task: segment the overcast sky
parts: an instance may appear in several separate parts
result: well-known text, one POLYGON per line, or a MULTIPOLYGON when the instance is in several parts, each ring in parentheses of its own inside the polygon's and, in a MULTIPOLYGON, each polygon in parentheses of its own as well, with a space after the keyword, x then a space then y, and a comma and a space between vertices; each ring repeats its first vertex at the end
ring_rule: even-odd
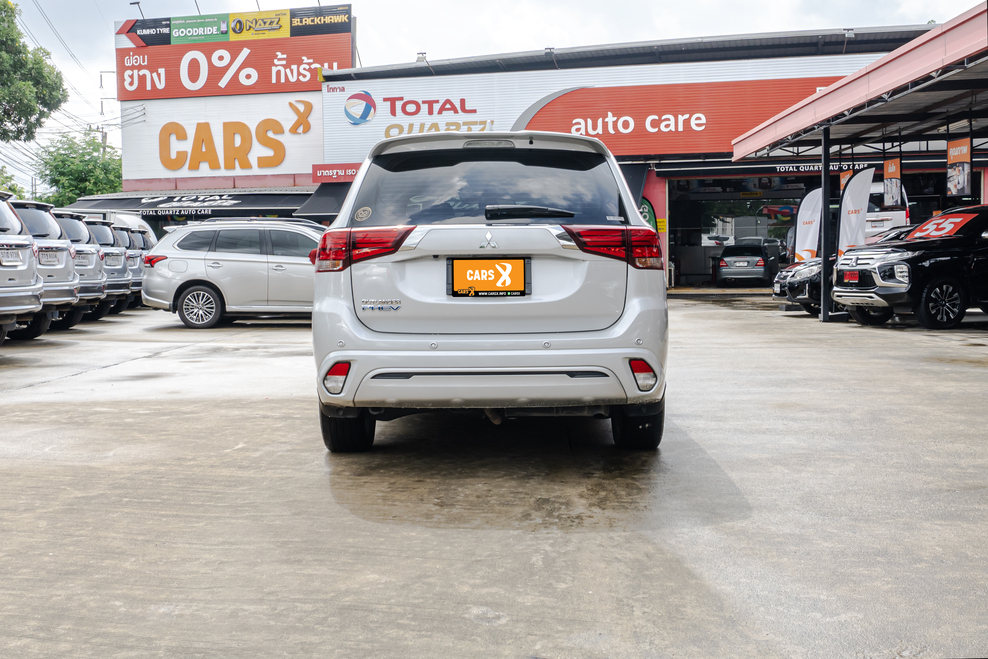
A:
MULTIPOLYGON (((360 61, 365 66, 410 62, 423 50, 431 60, 520 51, 636 41, 812 29, 924 24, 932 20, 941 23, 978 4, 972 1, 910 0, 628 0, 604 2, 597 0, 488 0, 484 2, 440 0, 356 0, 352 3, 360 61)), ((128 0, 18 0, 23 22, 35 40, 51 52, 53 60, 74 89, 66 108, 74 117, 48 123, 41 139, 50 138, 62 130, 86 124, 111 124, 119 115, 119 107, 114 101, 103 101, 104 115, 100 116, 100 98, 115 95, 112 77, 104 75, 104 89, 100 89, 100 72, 114 69, 113 22, 141 16, 128 0), (39 5, 53 25, 46 22, 39 5)), ((197 0, 202 14, 312 6, 315 1, 287 2, 280 0, 197 0)), ((141 0, 146 18, 197 14, 195 0, 141 0)), ((0 164, 24 164, 15 151, 0 149, 0 164)), ((110 142, 119 145, 119 129, 110 127, 110 142)))

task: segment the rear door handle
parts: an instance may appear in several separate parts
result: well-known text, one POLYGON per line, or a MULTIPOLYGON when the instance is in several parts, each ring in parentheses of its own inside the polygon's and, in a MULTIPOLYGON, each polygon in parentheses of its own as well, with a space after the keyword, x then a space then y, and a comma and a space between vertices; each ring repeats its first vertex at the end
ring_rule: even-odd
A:
POLYGON ((217 262, 213 262, 206 265, 209 267, 214 268, 221 268, 222 264, 217 262))
POLYGON ((287 269, 285 266, 281 265, 276 265, 272 267, 273 270, 278 271, 283 271, 287 269))

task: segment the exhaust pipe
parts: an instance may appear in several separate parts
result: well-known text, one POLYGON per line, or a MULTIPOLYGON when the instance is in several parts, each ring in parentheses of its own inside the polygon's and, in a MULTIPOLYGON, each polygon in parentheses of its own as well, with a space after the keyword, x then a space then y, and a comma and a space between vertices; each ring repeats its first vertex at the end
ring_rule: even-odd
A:
POLYGON ((485 408, 483 411, 490 420, 494 425, 500 425, 504 418, 503 411, 501 410, 489 408, 485 408))

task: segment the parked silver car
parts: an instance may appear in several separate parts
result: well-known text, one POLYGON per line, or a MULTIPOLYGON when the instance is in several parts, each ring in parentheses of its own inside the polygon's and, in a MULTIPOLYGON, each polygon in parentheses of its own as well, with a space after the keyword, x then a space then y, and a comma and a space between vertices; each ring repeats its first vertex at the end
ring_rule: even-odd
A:
POLYGON ((656 449, 663 432, 668 322, 664 265, 657 233, 642 219, 617 163, 600 140, 573 135, 537 132, 474 134, 451 132, 400 137, 378 142, 361 168, 335 222, 322 238, 317 255, 313 333, 322 438, 330 451, 363 451, 373 446, 375 422, 427 410, 464 410, 486 415, 496 424, 511 416, 574 416, 611 418, 614 442, 621 448, 656 449))
POLYGON ((131 279, 129 295, 125 298, 121 298, 110 310, 110 314, 117 314, 132 306, 134 300, 140 298, 144 277, 144 270, 142 249, 144 244, 138 232, 128 225, 117 223, 112 227, 120 242, 126 249, 126 260, 131 279))
POLYGON ((105 296, 93 309, 84 315, 84 320, 98 320, 108 314, 113 307, 130 296, 131 284, 131 276, 126 256, 127 248, 118 235, 113 231, 112 224, 109 220, 87 217, 85 222, 97 243, 104 251, 104 257, 103 266, 106 277, 105 296))
POLYGON ((79 300, 80 279, 74 267, 75 249, 68 237, 51 213, 53 205, 35 201, 13 200, 9 202, 35 239, 38 250, 38 271, 43 281, 42 310, 34 315, 24 328, 10 333, 11 338, 28 339, 35 338, 45 332, 55 318, 69 311, 79 300))
POLYGON ((753 283, 768 284, 776 275, 779 267, 777 246, 774 257, 765 244, 735 244, 724 248, 719 259, 717 271, 717 283, 731 283, 744 281, 753 283))
POLYGON ((16 330, 18 318, 26 323, 31 321, 42 308, 41 298, 43 287, 42 281, 37 269, 37 249, 34 239, 26 226, 16 214, 7 202, 13 195, 8 192, 0 190, 0 344, 10 332, 16 330))
POLYGON ((232 218, 191 224, 171 229, 144 258, 145 274, 143 294, 144 305, 177 313, 186 326, 196 329, 214 327, 220 320, 252 315, 284 314, 309 316, 312 311, 314 273, 310 255, 316 248, 325 227, 305 220, 284 220, 265 218, 232 218))
POLYGON ((84 221, 86 215, 73 211, 56 209, 51 212, 75 248, 74 267, 80 279, 79 300, 70 310, 62 313, 60 318, 52 322, 51 329, 63 330, 71 328, 80 322, 84 315, 96 307, 106 295, 106 284, 107 278, 104 268, 105 253, 84 221))

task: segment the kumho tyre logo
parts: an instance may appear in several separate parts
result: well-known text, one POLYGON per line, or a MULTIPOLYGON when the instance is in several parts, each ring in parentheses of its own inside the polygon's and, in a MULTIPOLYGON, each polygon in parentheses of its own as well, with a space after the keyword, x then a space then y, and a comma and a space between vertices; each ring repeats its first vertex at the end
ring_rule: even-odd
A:
POLYGON ((364 124, 372 120, 376 114, 376 103, 370 94, 365 91, 360 91, 352 95, 345 101, 344 114, 349 123, 356 126, 364 124))

